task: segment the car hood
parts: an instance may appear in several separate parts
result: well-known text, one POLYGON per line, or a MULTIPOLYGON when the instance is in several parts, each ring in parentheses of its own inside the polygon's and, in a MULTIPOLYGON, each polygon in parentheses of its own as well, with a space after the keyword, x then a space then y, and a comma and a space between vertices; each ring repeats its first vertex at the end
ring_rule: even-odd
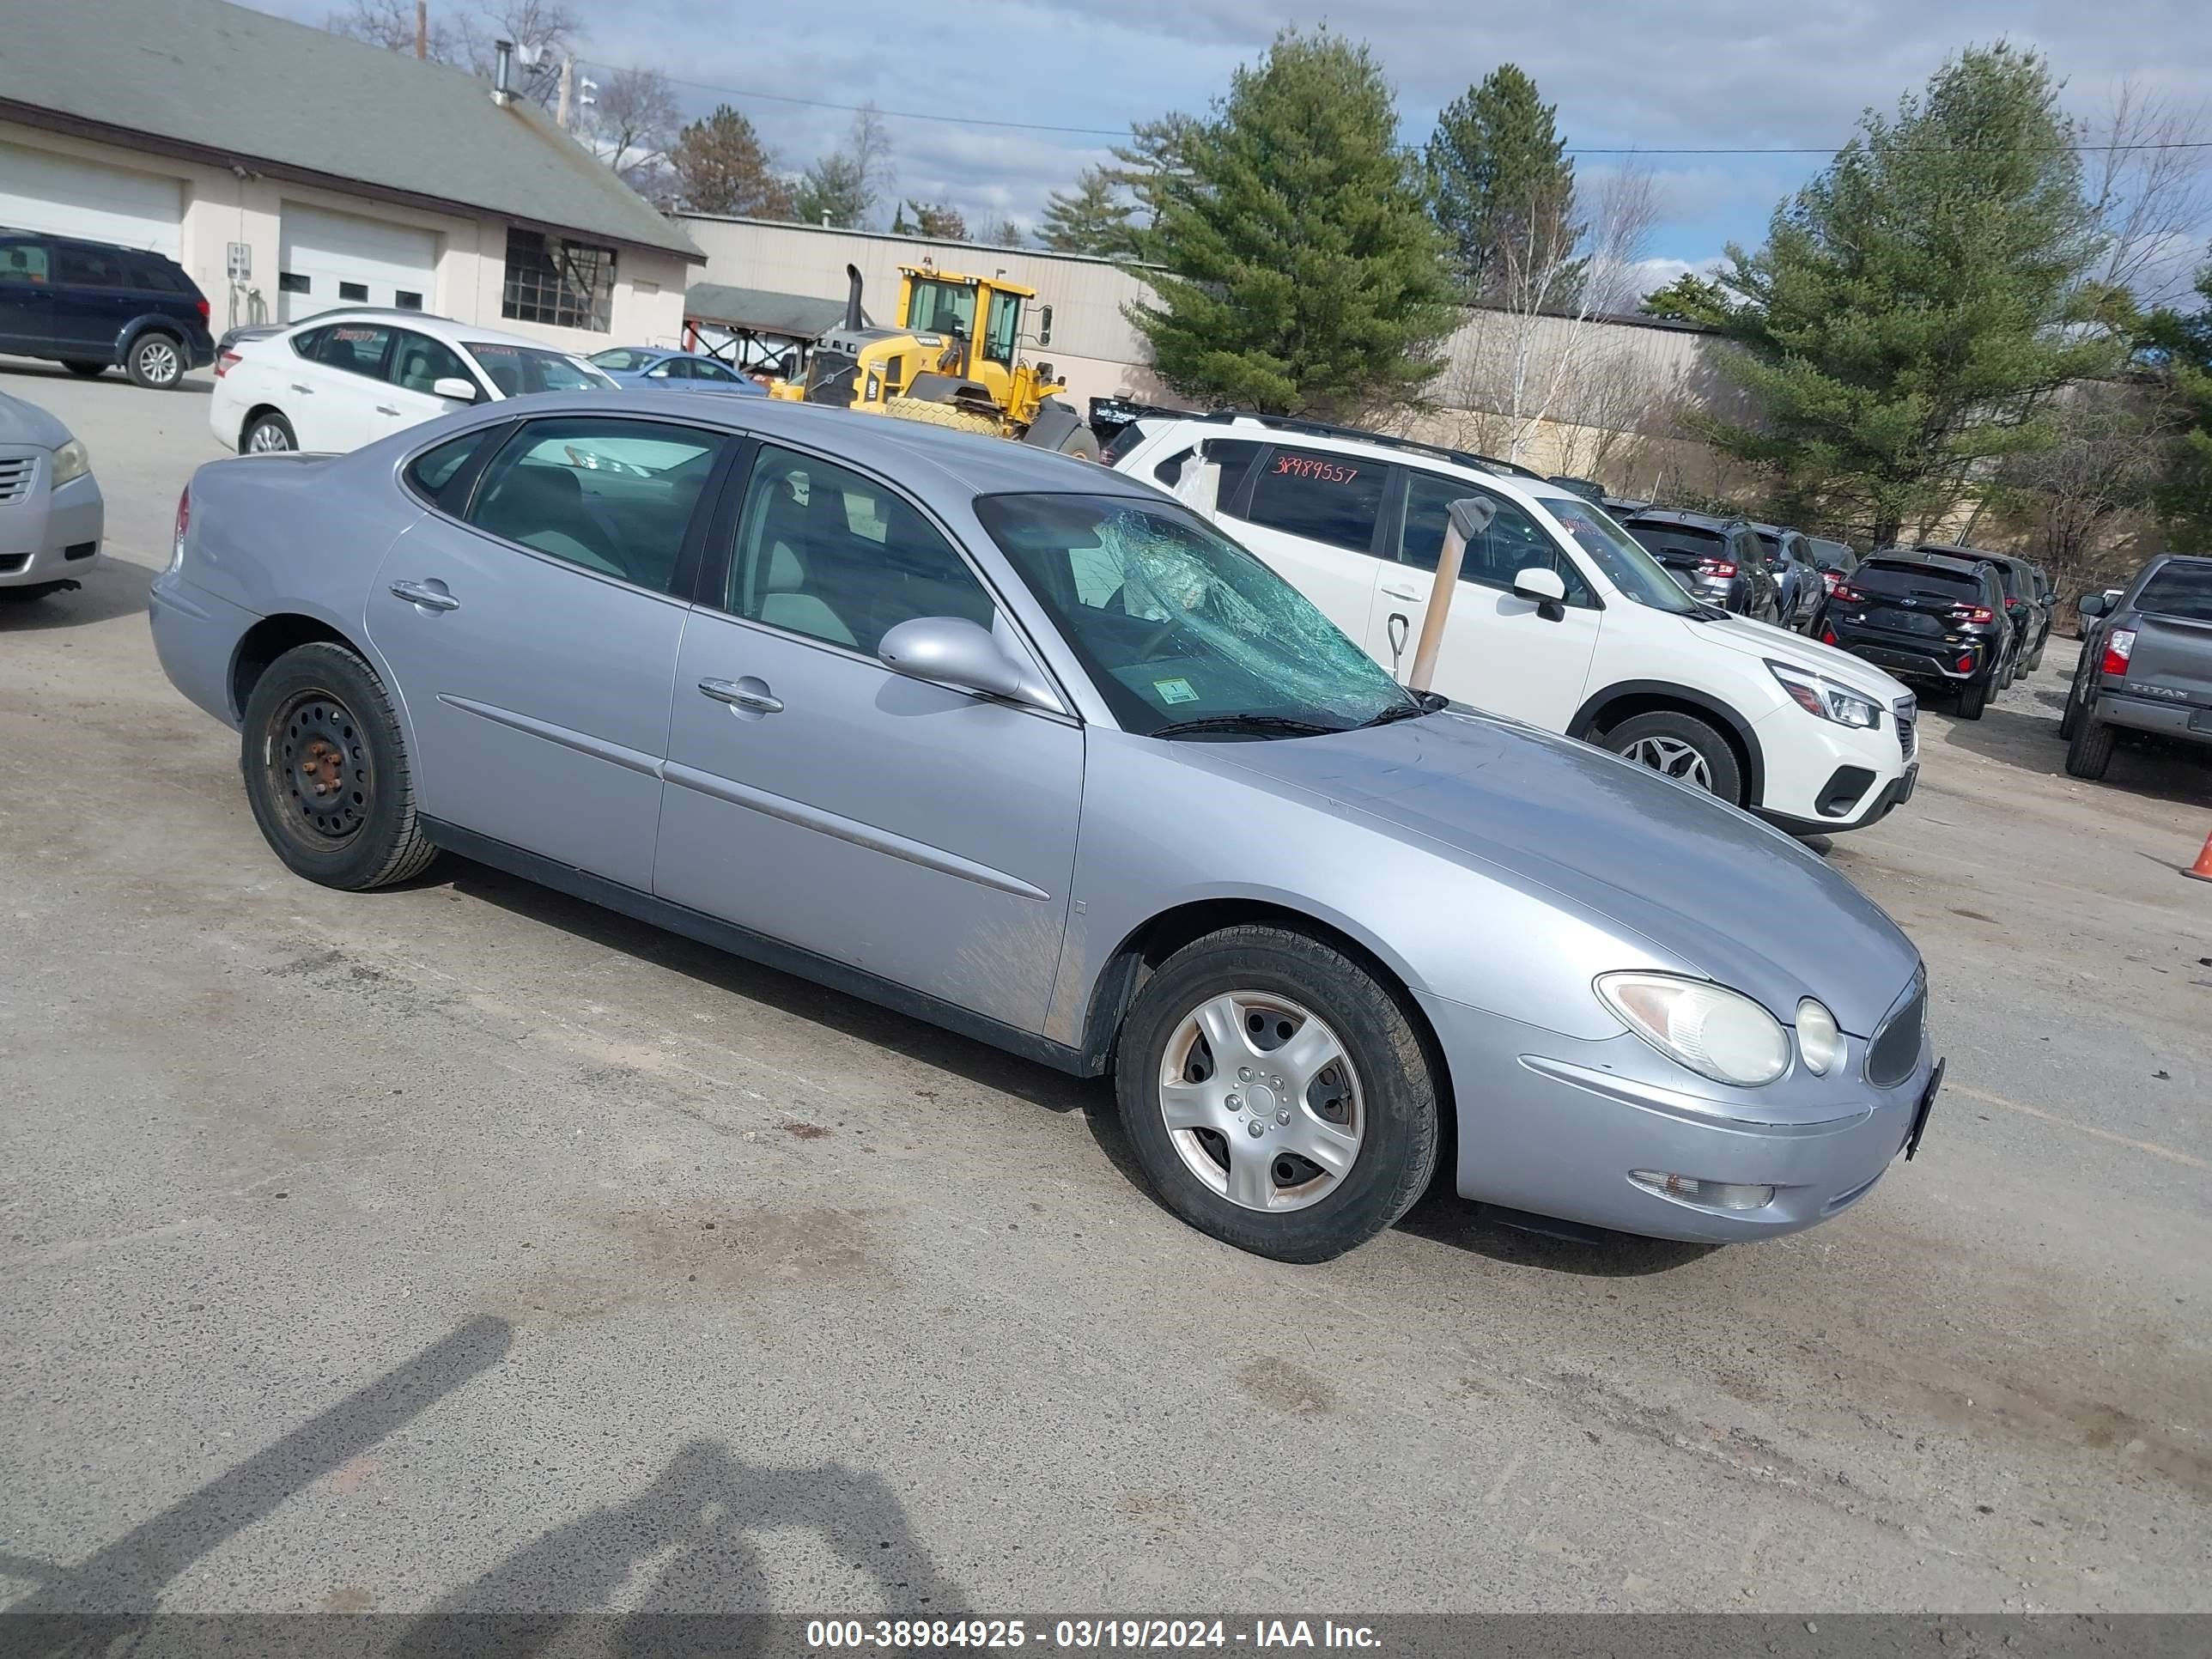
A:
POLYGON ((1207 745, 1212 758, 1326 798, 1335 805, 1449 848, 1526 890, 1540 886, 1640 936, 1686 968, 1757 997, 1788 1022, 1801 995, 1818 997, 1852 1035, 1869 1036, 1911 981, 1920 963, 1917 949, 1881 908, 1811 852, 1767 825, 1698 791, 1592 747, 1492 715, 1457 710, 1387 726, 1307 738, 1207 745))
POLYGON ((1849 653, 1783 628, 1732 614, 1714 621, 1682 620, 1680 626, 1693 635, 1746 654, 1794 665, 1819 672, 1888 707, 1911 694, 1909 688, 1879 669, 1849 653))
POLYGON ((51 450, 70 441, 72 434, 61 421, 34 404, 0 392, 0 443, 34 446, 51 450))

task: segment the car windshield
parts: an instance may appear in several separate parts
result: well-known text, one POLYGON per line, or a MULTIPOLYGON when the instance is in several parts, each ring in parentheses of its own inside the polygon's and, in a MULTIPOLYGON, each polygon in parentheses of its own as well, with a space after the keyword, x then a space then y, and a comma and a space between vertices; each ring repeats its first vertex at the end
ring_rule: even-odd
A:
POLYGON ((2212 623, 2212 562, 2168 564, 2154 573, 2135 602, 2134 609, 2154 615, 2212 623))
POLYGON ((1702 609, 1655 558, 1600 507, 1583 500, 1544 498, 1540 504, 1593 561, 1620 594, 1633 603, 1674 614, 1695 615, 1702 609))
POLYGON ((659 360, 661 354, 636 349, 616 348, 593 354, 587 361, 598 368, 619 373, 635 372, 647 368, 659 360))
POLYGON ((556 351, 498 343, 469 343, 466 349, 504 398, 544 392, 611 389, 615 384, 604 374, 581 361, 556 351))
POLYGON ((1292 586, 1250 554, 1180 507, 1122 496, 1054 495, 988 495, 974 503, 978 517, 1053 620, 1124 729, 1147 735, 1194 720, 1243 720, 1341 730, 1367 723, 1390 711, 1419 708, 1406 691, 1292 586))

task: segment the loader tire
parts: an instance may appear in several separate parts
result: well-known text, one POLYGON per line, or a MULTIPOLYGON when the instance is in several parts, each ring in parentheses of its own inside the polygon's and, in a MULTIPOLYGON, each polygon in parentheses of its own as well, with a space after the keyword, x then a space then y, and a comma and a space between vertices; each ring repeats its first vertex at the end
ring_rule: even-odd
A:
POLYGON ((891 398, 884 401, 884 412, 890 416, 992 437, 1000 436, 999 422, 988 417, 972 414, 949 404, 908 398, 891 398))

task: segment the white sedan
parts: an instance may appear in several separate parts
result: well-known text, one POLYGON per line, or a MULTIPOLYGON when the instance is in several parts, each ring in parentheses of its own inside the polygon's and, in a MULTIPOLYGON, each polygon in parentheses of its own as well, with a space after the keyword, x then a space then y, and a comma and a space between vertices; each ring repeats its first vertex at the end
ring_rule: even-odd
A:
POLYGON ((366 310, 329 313, 257 337, 235 341, 218 356, 210 412, 210 430, 225 447, 246 453, 289 451, 349 452, 422 422, 476 404, 535 392, 617 389, 613 381, 583 359, 517 336, 416 313, 366 310))

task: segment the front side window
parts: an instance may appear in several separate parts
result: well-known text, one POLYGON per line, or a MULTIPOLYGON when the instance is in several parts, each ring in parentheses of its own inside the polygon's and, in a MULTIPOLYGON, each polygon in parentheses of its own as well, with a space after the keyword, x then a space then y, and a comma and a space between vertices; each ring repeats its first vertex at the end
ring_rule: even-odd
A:
POLYGON ((988 592, 944 537, 909 501, 873 480, 817 458, 765 445, 757 456, 739 522, 723 607, 732 614, 873 657, 885 632, 900 623, 921 617, 951 617, 990 628, 996 611, 988 592))
POLYGON ((1212 718, 1278 720, 1343 730, 1409 705, 1407 692, 1299 592, 1258 559, 1177 505, 1111 495, 1015 495, 979 498, 977 516, 1046 611, 1124 729, 1146 736, 1184 721, 1212 718))
POLYGON ((617 348, 594 353, 587 359, 594 367, 617 373, 635 373, 645 368, 657 361, 658 354, 636 349, 617 348))
POLYGON ((44 244, 27 241, 0 242, 0 284, 43 285, 50 280, 51 263, 49 251, 44 244))
POLYGON ((1463 551, 1460 580, 1510 592, 1519 571, 1534 567, 1556 572, 1564 582, 1567 604, 1595 609, 1595 601, 1587 581, 1569 555, 1520 506, 1480 487, 1439 475, 1410 472, 1397 554, 1401 562, 1432 573, 1437 566, 1452 501, 1472 496, 1488 498, 1497 510, 1490 526, 1463 551))
POLYGON ((1695 615, 1702 609, 1652 555, 1599 505, 1579 499, 1547 498, 1543 503, 1543 511, 1559 525, 1622 597, 1633 604, 1678 615, 1695 615))
POLYGON ((972 338, 975 330, 976 292, 972 287, 938 280, 917 279, 912 283, 907 328, 914 333, 960 334, 972 338))
POLYGON ((465 348, 503 398, 541 392, 611 389, 615 382, 580 361, 551 349, 472 342, 465 348))
POLYGON ((573 564, 667 594, 675 592, 678 559, 693 513, 726 437, 680 424, 592 416, 562 416, 525 422, 486 468, 467 519, 477 529, 573 564))
POLYGON ((1243 516, 1253 523, 1354 552, 1370 552, 1389 472, 1387 465, 1357 458, 1278 447, 1267 454, 1253 482, 1249 508, 1243 516))
POLYGON ((314 352, 315 360, 327 367, 376 379, 383 379, 385 360, 393 331, 365 324, 337 324, 319 331, 320 337, 314 352))
POLYGON ((501 313, 506 319, 604 332, 609 328, 617 263, 616 250, 512 227, 508 232, 501 313))
POLYGON ((404 389, 433 395, 437 380, 454 378, 476 384, 458 354, 441 341, 409 331, 394 331, 394 343, 389 357, 388 372, 392 383, 404 389))
POLYGON ((734 383, 741 378, 732 371, 719 364, 701 360, 690 360, 688 364, 692 379, 720 383, 734 383))
POLYGON ((1019 296, 994 292, 990 303, 983 353, 987 359, 1011 367, 1017 355, 1023 301, 1019 296))

